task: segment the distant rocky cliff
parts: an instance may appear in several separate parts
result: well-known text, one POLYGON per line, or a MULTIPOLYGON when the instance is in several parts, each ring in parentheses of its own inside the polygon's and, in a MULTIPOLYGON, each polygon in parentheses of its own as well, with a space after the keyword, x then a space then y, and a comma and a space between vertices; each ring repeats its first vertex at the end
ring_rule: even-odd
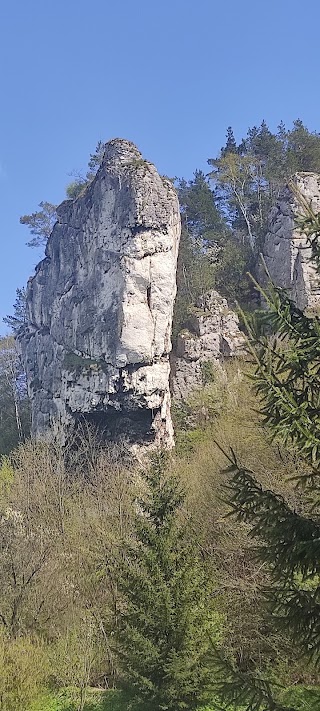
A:
POLYGON ((155 442, 169 447, 173 445, 173 431, 171 422, 169 381, 172 315, 176 289, 176 265, 180 234, 180 215, 176 193, 170 181, 160 176, 153 164, 144 160, 137 148, 128 141, 117 139, 107 143, 103 162, 94 180, 76 200, 63 202, 58 209, 58 220, 48 241, 45 259, 37 266, 35 276, 29 281, 27 293, 28 323, 20 337, 32 404, 32 420, 33 434, 38 437, 50 430, 65 433, 82 418, 104 429, 111 439, 124 435, 133 442, 155 442))
MULTIPOLYGON (((320 280, 314 266, 310 260, 311 252, 306 239, 295 226, 295 217, 302 213, 302 209, 294 192, 290 187, 286 185, 276 204, 271 210, 269 218, 269 231, 266 237, 263 250, 265 262, 271 277, 275 284, 287 289, 290 296, 301 309, 309 308, 313 309, 320 306, 320 280)), ((320 212, 320 175, 312 173, 301 172, 294 175, 294 182, 297 188, 312 206, 316 212, 320 212)))

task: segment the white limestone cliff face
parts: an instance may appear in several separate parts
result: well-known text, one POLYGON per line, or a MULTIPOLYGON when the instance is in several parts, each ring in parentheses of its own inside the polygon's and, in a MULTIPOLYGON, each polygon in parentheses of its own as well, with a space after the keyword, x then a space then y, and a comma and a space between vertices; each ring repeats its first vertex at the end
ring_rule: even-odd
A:
POLYGON ((57 210, 58 220, 48 241, 45 259, 37 266, 35 276, 29 280, 27 295, 28 325, 19 336, 32 404, 32 429, 37 438, 50 430, 66 432, 82 416, 104 428, 110 438, 123 435, 136 442, 153 442, 169 447, 173 446, 169 383, 172 317, 176 288, 176 266, 180 235, 180 218, 178 200, 172 183, 159 175, 154 165, 144 160, 136 147, 128 141, 116 139, 107 143, 103 162, 94 180, 76 200, 63 202, 57 210))
POLYGON ((243 333, 239 330, 239 320, 237 314, 228 307, 227 300, 214 290, 212 290, 199 299, 188 319, 185 329, 178 335, 176 351, 171 357, 172 365, 172 393, 175 401, 184 400, 195 390, 203 386, 205 378, 205 370, 209 364, 220 364, 227 358, 243 354, 245 341, 243 333))
MULTIPOLYGON (((263 250, 265 262, 271 277, 275 284, 288 290, 288 294, 302 311, 306 308, 314 309, 320 306, 320 281, 313 264, 310 260, 311 252, 306 239, 295 226, 295 217, 301 214, 302 210, 295 195, 287 185, 283 191, 279 199, 270 212, 269 221, 269 231, 266 237, 263 250)), ((312 206, 316 213, 320 211, 320 175, 312 173, 301 172, 294 175, 294 181, 297 188, 312 206)))

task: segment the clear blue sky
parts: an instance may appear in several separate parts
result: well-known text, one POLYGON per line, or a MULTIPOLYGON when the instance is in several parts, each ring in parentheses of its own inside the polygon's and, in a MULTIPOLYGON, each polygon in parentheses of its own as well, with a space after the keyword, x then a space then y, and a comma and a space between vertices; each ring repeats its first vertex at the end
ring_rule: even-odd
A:
POLYGON ((238 140, 253 125, 265 119, 273 131, 282 118, 289 126, 299 116, 311 130, 320 130, 319 100, 319 42, 320 0, 183 0, 2 0, 0 11, 0 95, 1 99, 0 174, 1 213, 0 218, 1 257, 0 262, 0 318, 11 310, 16 288, 24 285, 40 255, 25 246, 28 230, 19 224, 19 216, 34 211, 41 200, 61 202, 71 170, 83 169, 99 138, 106 140, 118 136, 133 140, 148 159, 154 162, 162 173, 190 178, 197 167, 206 169, 206 158, 214 156, 223 143, 227 126, 233 125, 238 140))

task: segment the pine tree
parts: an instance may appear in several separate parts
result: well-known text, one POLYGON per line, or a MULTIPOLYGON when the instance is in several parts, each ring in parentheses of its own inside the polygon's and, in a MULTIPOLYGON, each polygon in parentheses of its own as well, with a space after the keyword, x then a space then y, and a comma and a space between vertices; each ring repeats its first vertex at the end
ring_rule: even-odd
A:
POLYGON ((232 228, 241 237, 248 240, 258 254, 267 231, 269 210, 275 203, 283 186, 295 171, 320 171, 320 134, 308 130, 300 120, 295 120, 291 130, 287 130, 282 122, 275 134, 271 132, 264 120, 259 127, 255 126, 248 129, 247 134, 236 148, 232 132, 228 129, 226 145, 216 158, 207 160, 213 169, 210 176, 216 194, 232 228))
POLYGON ((207 578, 193 546, 186 538, 186 529, 179 517, 184 497, 176 478, 164 475, 165 458, 161 453, 153 461, 150 471, 143 476, 145 494, 139 504, 140 510, 136 517, 135 527, 136 541, 124 549, 123 556, 118 564, 117 578, 121 596, 117 632, 117 651, 121 668, 121 684, 138 704, 138 709, 145 709, 174 711, 197 708, 205 698, 212 683, 212 671, 209 636, 215 634, 217 625, 211 610, 207 578))
POLYGON ((193 179, 189 181, 183 180, 178 181, 177 188, 181 210, 182 224, 182 231, 178 259, 177 282, 177 296, 175 304, 173 331, 173 341, 184 326, 188 318, 190 306, 194 304, 200 296, 214 287, 215 264, 227 231, 227 227, 217 207, 214 195, 209 186, 206 178, 202 171, 195 171, 193 179))
POLYGON ((231 152, 236 153, 238 150, 233 130, 231 126, 230 125, 227 129, 226 138, 226 142, 225 146, 221 149, 221 155, 225 155, 227 153, 231 152))
POLYGON ((251 288, 246 272, 250 266, 252 254, 246 245, 240 243, 231 232, 218 205, 216 196, 210 188, 208 180, 202 171, 195 171, 193 181, 180 180, 177 186, 182 218, 182 231, 178 259, 177 282, 178 289, 175 307, 173 330, 173 341, 188 321, 190 306, 194 306, 198 298, 214 288, 220 290, 222 294, 233 302, 236 293, 239 301, 243 304, 248 302, 251 288))
MULTIPOLYGON (((20 217, 20 223, 28 227, 32 236, 31 240, 27 242, 27 246, 34 247, 45 247, 48 239, 57 220, 57 215, 56 210, 57 206, 47 201, 43 201, 39 203, 39 210, 29 215, 24 215, 20 217)), ((102 161, 105 149, 105 145, 100 139, 96 146, 95 152, 91 154, 88 163, 88 169, 85 175, 79 173, 73 173, 75 179, 66 187, 66 194, 68 199, 74 199, 81 193, 83 189, 89 185, 95 176, 102 161)))
MULTIPOLYGON (((258 557, 270 570, 271 585, 266 594, 275 623, 293 636, 296 645, 318 666, 320 662, 320 317, 303 314, 288 297, 285 291, 270 284, 268 291, 262 292, 269 310, 257 321, 253 316, 247 323, 250 353, 255 364, 254 384, 261 401, 261 412, 273 435, 294 448, 304 463, 304 474, 297 477, 297 485, 301 486, 301 509, 295 510, 283 497, 272 491, 263 489, 253 472, 240 464, 235 455, 231 455, 229 471, 231 478, 227 486, 232 511, 238 521, 249 523, 252 538, 258 541, 258 557)), ((251 710, 285 708, 274 700, 268 680, 247 679, 245 684, 237 672, 230 672, 228 682, 223 684, 221 691, 226 701, 251 710)), ((320 214, 315 215, 310 206, 299 196, 305 213, 299 220, 301 230, 308 238, 318 273, 320 273, 320 214)), ((320 692, 312 708, 318 708, 320 692)))
POLYGON ((202 171, 198 170, 194 174, 194 178, 188 182, 184 180, 179 181, 177 187, 180 205, 183 218, 183 222, 194 239, 201 241, 201 246, 204 249, 211 244, 221 240, 224 236, 226 231, 226 225, 217 207, 214 194, 210 188, 207 178, 202 171))
POLYGON ((91 154, 88 163, 88 169, 85 175, 78 173, 73 174, 75 178, 66 188, 66 194, 69 199, 76 199, 84 189, 92 182, 102 162, 105 150, 105 144, 100 139, 96 146, 95 152, 91 154))
POLYGON ((20 223, 27 226, 30 230, 32 238, 27 244, 28 246, 33 247, 45 246, 55 223, 57 221, 56 206, 46 201, 43 201, 39 203, 40 210, 29 215, 20 216, 20 223))
POLYGON ((26 291, 26 287, 16 289, 16 300, 13 306, 13 315, 8 315, 3 318, 4 323, 11 329, 14 334, 17 334, 21 327, 26 324, 27 320, 26 291))
POLYGON ((306 128, 301 120, 298 119, 293 122, 293 128, 287 134, 287 153, 288 173, 291 174, 296 171, 310 171, 319 172, 320 168, 320 134, 315 132, 311 132, 306 128))

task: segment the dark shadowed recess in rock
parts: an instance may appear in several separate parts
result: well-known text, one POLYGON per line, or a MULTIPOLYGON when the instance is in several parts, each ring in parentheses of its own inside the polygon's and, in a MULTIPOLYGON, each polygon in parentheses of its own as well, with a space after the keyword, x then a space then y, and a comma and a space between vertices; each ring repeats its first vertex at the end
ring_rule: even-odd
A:
POLYGON ((100 440, 110 441, 120 441, 124 439, 130 443, 143 443, 154 440, 154 433, 151 426, 157 412, 150 409, 142 409, 130 411, 115 411, 111 408, 106 411, 98 410, 87 413, 73 412, 75 428, 75 434, 77 431, 83 431, 83 425, 89 425, 97 434, 100 440))

